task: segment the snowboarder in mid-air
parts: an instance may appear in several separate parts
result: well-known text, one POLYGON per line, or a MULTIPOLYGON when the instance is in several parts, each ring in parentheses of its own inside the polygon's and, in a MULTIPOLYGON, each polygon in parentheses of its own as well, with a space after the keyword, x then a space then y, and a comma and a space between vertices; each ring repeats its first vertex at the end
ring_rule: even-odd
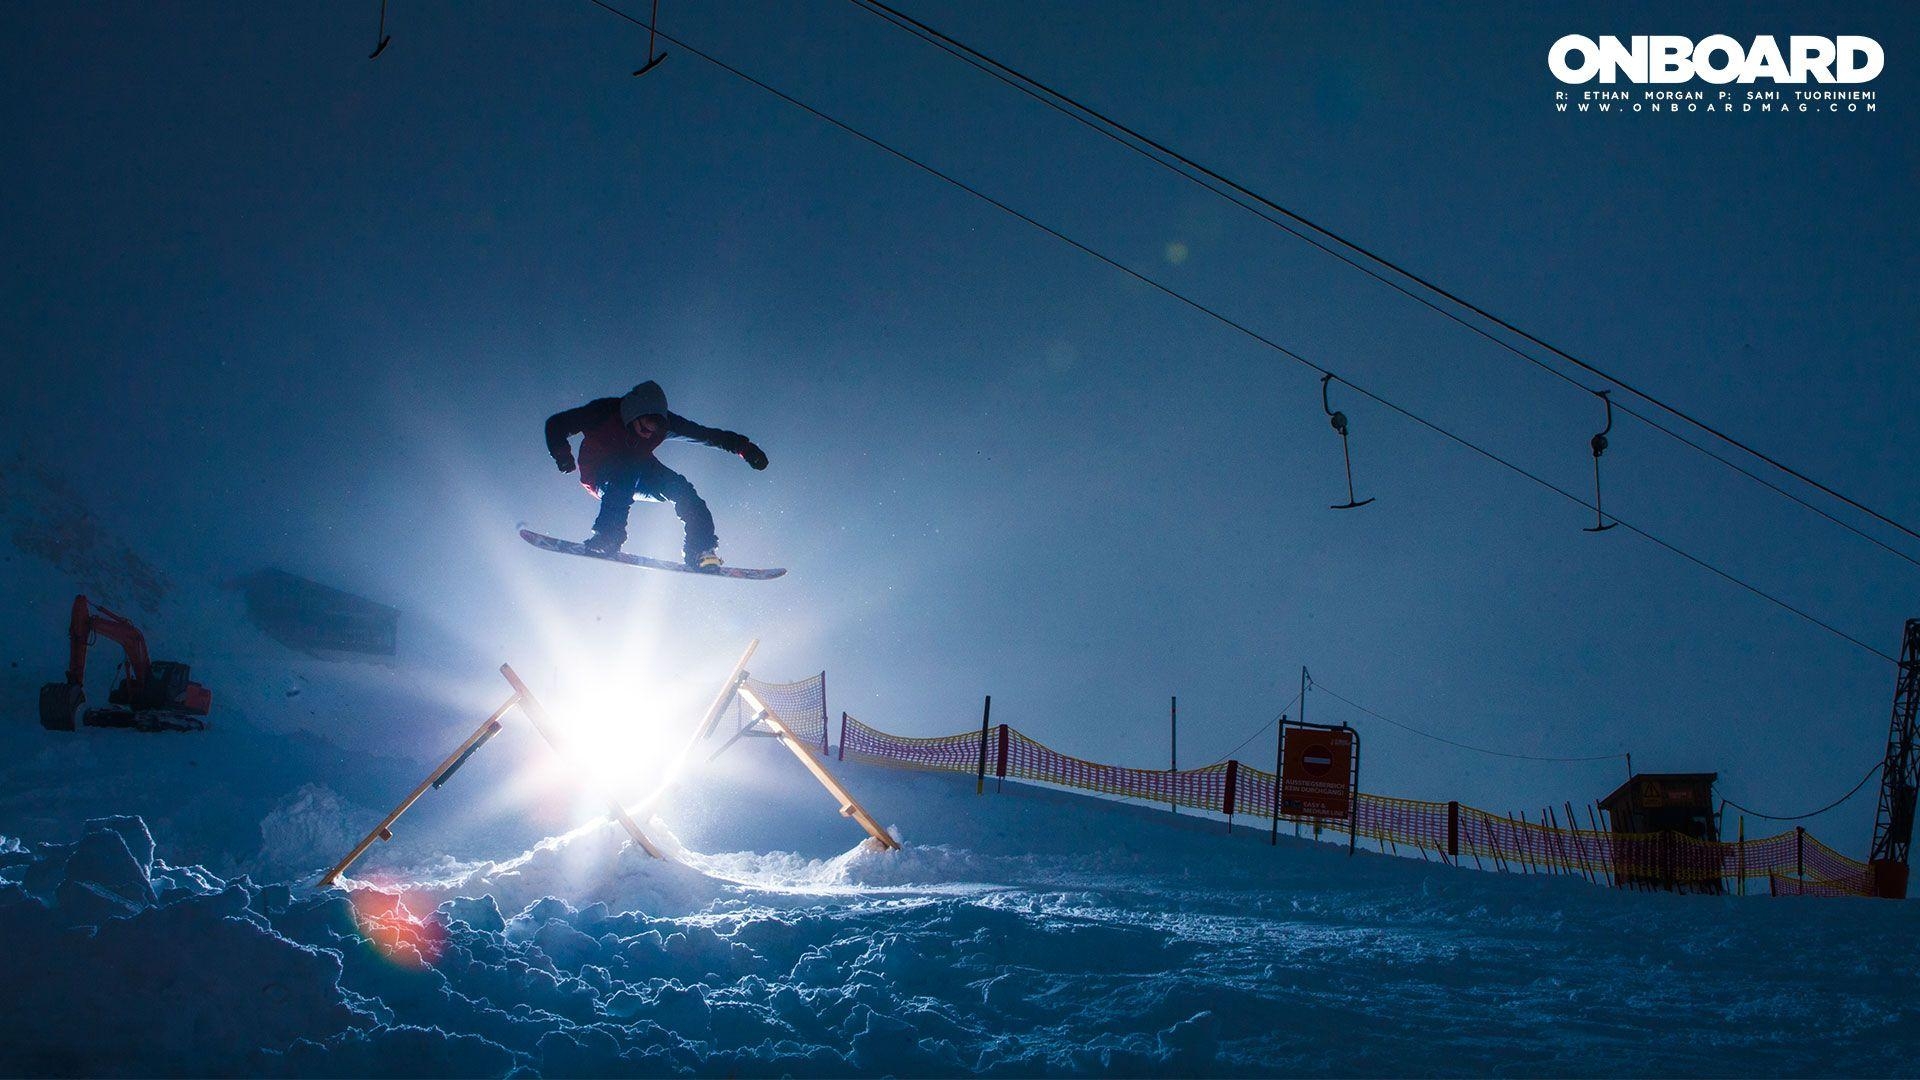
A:
POLYGON ((601 398, 551 416, 545 423, 546 444, 561 473, 574 473, 577 464, 569 439, 583 434, 577 465, 582 485, 602 501, 590 538, 581 545, 594 554, 613 555, 624 545, 631 502, 639 500, 671 502, 684 526, 684 561, 689 568, 716 571, 722 564, 712 515, 691 482, 656 459, 654 450, 668 438, 683 438, 739 455, 756 471, 768 466, 767 455, 746 437, 738 433, 706 427, 669 411, 663 388, 647 380, 620 398, 601 398))

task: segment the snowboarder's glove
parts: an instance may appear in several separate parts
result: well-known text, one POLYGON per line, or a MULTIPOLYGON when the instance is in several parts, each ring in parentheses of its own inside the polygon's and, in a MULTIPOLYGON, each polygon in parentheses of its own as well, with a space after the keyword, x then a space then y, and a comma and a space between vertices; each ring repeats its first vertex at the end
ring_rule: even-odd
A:
POLYGON ((750 467, 758 471, 766 469, 768 465, 767 455, 755 444, 749 442, 740 450, 740 455, 750 467))
POLYGON ((575 461, 571 455, 564 457, 555 457, 556 466, 561 473, 571 473, 575 471, 576 467, 575 461))

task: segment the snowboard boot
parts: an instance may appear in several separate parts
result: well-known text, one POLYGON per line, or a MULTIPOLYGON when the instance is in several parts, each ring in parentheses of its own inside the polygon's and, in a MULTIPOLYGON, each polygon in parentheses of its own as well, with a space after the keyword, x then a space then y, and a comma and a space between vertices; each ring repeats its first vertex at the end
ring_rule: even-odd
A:
POLYGON ((701 570, 709 570, 716 569, 723 565, 723 561, 715 549, 710 548, 702 552, 688 554, 685 561, 689 567, 701 570))
POLYGON ((595 531, 592 536, 581 544, 583 548, 597 554, 613 554, 619 552, 624 544, 626 537, 625 532, 620 530, 595 531))

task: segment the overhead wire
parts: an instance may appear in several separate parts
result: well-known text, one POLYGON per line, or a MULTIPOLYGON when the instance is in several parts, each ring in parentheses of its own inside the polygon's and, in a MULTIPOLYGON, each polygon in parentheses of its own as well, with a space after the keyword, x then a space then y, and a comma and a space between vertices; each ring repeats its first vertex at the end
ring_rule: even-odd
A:
MULTIPOLYGON (((877 0, 850 0, 855 6, 907 32, 1129 150, 1249 212, 1260 219, 1357 270, 1571 386, 1591 394, 1598 392, 1557 368, 1386 275, 1336 249, 1249 201, 1231 188, 1224 189, 1211 180, 1155 152, 1156 143, 1139 136, 1131 141, 1112 129, 1132 130, 1007 67, 1003 73, 996 62, 877 0), (1062 102, 1073 102, 1073 108, 1063 107, 1062 102)), ((1635 419, 1910 564, 1920 568, 1920 558, 1892 546, 1872 534, 1626 404, 1615 401, 1615 406, 1635 419)))
POLYGON ((1796 815, 1775 815, 1758 812, 1730 799, 1722 798, 1723 804, 1740 810, 1749 815, 1767 820, 1782 821, 1794 821, 1814 817, 1834 809, 1852 799, 1884 765, 1884 761, 1875 764, 1849 792, 1838 799, 1816 810, 1796 815))
MULTIPOLYGON (((1565 373, 1416 294, 1387 277, 1175 166, 1174 162, 1234 191, 1482 318, 1830 496, 1918 540, 1920 532, 1876 510, 1627 381, 1548 342, 1400 264, 1239 183, 1094 108, 879 0, 851 0, 857 7, 911 33, 1132 150, 1252 212, 1289 233, 1577 387, 1594 392, 1565 373), (1173 160, 1157 157, 1143 146, 1173 160)), ((1622 407, 1632 416, 1918 566, 1919 561, 1673 431, 1637 411, 1622 407)))
POLYGON ((1254 740, 1270 728, 1285 719, 1301 698, 1297 692, 1293 699, 1278 713, 1272 718, 1267 721, 1235 747, 1215 760, 1212 764, 1218 764, 1231 759, 1254 740))
POLYGON ((1339 694, 1316 679, 1311 679, 1309 686, 1377 720, 1425 738, 1464 750, 1509 759, 1556 763, 1581 763, 1624 759, 1627 755, 1623 752, 1596 755, 1570 756, 1533 755, 1497 750, 1454 740, 1391 718, 1339 694))
MULTIPOLYGON (((1215 309, 1030 216, 1007 203, 686 42, 662 30, 657 35, 727 73, 1038 230, 1166 296, 1321 375, 1331 375, 1353 391, 1435 433, 1584 508, 1597 509, 1580 496, 1442 426, 1354 382, 1215 309)), ((1880 659, 1894 664, 1895 658, 1830 623, 1628 521, 1609 515, 1621 526, 1664 549, 1880 659)), ((647 24, 603 0, 588 0, 592 4, 642 28, 647 24)))

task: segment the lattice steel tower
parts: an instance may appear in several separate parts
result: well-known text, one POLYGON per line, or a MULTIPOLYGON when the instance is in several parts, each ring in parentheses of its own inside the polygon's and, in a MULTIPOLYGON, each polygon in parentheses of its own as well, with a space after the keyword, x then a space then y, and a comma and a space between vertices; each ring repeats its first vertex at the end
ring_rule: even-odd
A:
POLYGON ((1906 622, 1877 815, 1870 856, 1881 896, 1904 897, 1917 790, 1920 790, 1920 759, 1915 753, 1916 715, 1920 710, 1920 618, 1906 622))

